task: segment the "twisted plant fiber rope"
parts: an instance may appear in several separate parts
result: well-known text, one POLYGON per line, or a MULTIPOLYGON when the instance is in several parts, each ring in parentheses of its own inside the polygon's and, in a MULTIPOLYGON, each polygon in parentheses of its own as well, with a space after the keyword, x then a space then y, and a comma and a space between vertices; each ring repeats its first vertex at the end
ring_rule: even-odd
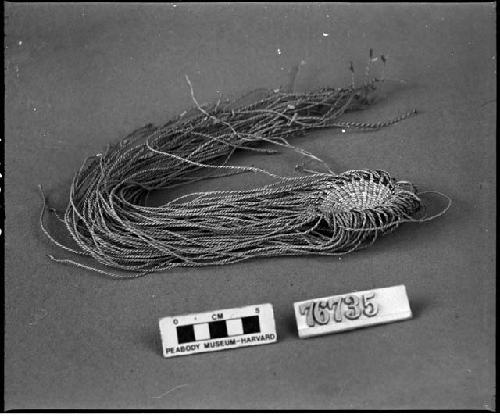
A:
POLYGON ((257 148, 258 144, 267 143, 289 148, 322 163, 321 159, 302 149, 290 145, 287 138, 315 129, 331 127, 373 129, 389 126, 412 115, 415 110, 390 121, 375 123, 355 123, 338 121, 345 112, 360 109, 367 101, 368 94, 376 88, 376 79, 360 87, 327 88, 307 93, 298 93, 267 91, 263 98, 249 105, 221 103, 208 107, 198 105, 190 81, 186 76, 197 113, 191 117, 180 117, 159 128, 149 125, 136 131, 101 154, 87 158, 74 177, 70 191, 69 202, 63 217, 51 209, 64 224, 80 249, 65 246, 52 237, 43 224, 45 197, 40 219, 42 230, 53 243, 73 253, 94 258, 100 264, 135 273, 125 276, 67 259, 50 259, 79 266, 115 277, 135 277, 151 272, 182 266, 222 265, 260 256, 302 255, 306 254, 339 255, 370 245, 380 236, 394 230, 402 222, 419 221, 413 218, 423 205, 411 184, 398 182, 385 172, 377 170, 351 171, 338 175, 331 171, 296 177, 282 177, 255 167, 227 165, 236 148, 271 153, 276 150, 257 148), (241 172, 265 173, 279 180, 275 183, 251 190, 199 192, 184 195, 158 207, 147 206, 147 194, 211 177, 224 176, 241 172), (230 171, 210 176, 196 175, 198 171, 209 168, 230 171))

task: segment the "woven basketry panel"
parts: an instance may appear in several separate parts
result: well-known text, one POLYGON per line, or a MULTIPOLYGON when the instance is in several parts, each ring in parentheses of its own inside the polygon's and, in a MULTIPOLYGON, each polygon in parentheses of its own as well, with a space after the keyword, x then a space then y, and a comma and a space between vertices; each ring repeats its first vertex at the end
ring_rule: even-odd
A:
POLYGON ((320 206, 320 210, 326 212, 340 212, 360 213, 368 211, 375 211, 379 212, 394 208, 398 210, 403 210, 409 215, 417 211, 420 206, 420 200, 413 192, 408 191, 407 187, 399 186, 395 179, 390 177, 385 171, 349 171, 338 177, 324 189, 320 206))

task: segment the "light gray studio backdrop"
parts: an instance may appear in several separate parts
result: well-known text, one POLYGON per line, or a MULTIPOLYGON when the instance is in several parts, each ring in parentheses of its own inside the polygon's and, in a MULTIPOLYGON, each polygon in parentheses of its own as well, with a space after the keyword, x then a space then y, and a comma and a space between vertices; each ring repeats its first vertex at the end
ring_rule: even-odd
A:
MULTIPOLYGON (((184 408, 301 409, 493 409, 495 405, 494 373, 496 184, 495 175, 496 73, 495 4, 265 4, 6 4, 5 77, 6 126, 5 405, 7 409, 47 408, 152 409, 184 408), (331 130, 314 133, 293 142, 322 157, 336 172, 358 168, 386 169, 399 179, 412 181, 422 190, 435 189, 451 196, 454 205, 445 216, 423 225, 405 225, 369 249, 342 257, 308 257, 260 259, 234 265, 170 271, 130 281, 114 281, 92 272, 50 262, 46 254, 67 255, 45 239, 37 223, 41 201, 37 185, 44 184, 51 206, 64 210, 71 178, 85 158, 148 122, 163 123, 193 104, 183 75, 188 73, 200 102, 217 100, 218 91, 234 97, 258 87, 276 88, 287 81, 289 68, 301 62, 297 90, 350 84, 349 60, 353 61, 358 83, 362 82, 369 49, 387 57, 386 84, 376 104, 345 119, 361 121, 383 121, 413 108, 420 110, 418 116, 377 132, 331 130), (158 323, 160 317, 267 302, 274 304, 279 340, 277 344, 169 359, 162 359, 158 323), (293 301, 405 283, 414 315, 413 320, 306 340, 298 339, 292 309, 293 301)), ((272 156, 246 155, 236 162, 264 167, 282 175, 293 175, 299 156, 291 151, 272 156)), ((203 182, 188 190, 243 188, 269 182, 269 178, 253 175, 242 175, 203 182)), ((65 231, 50 219, 47 226, 64 240, 65 231)))

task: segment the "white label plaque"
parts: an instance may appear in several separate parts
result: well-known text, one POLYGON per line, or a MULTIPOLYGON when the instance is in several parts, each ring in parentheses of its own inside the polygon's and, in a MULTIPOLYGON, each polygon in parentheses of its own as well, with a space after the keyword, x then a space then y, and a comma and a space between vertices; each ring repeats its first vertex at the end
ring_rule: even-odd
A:
POLYGON ((234 348, 272 343, 277 341, 272 304, 262 304, 229 309, 178 316, 167 317, 160 319, 159 323, 164 357, 169 357, 234 348))
POLYGON ((404 284, 392 287, 376 289, 314 299, 294 303, 295 314, 298 330, 299 338, 305 338, 391 322, 413 318, 404 284))

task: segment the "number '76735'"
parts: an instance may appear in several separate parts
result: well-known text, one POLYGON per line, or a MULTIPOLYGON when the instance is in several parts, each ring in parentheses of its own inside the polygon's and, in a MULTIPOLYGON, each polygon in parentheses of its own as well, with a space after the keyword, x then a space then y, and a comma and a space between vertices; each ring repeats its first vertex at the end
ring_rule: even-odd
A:
POLYGON ((350 295, 335 297, 319 301, 313 301, 302 304, 299 308, 300 314, 305 315, 307 325, 311 327, 318 325, 325 325, 329 323, 340 322, 344 320, 354 320, 358 319, 363 315, 369 318, 377 315, 378 311, 378 304, 374 302, 375 294, 372 292, 360 296, 354 295, 350 295))

